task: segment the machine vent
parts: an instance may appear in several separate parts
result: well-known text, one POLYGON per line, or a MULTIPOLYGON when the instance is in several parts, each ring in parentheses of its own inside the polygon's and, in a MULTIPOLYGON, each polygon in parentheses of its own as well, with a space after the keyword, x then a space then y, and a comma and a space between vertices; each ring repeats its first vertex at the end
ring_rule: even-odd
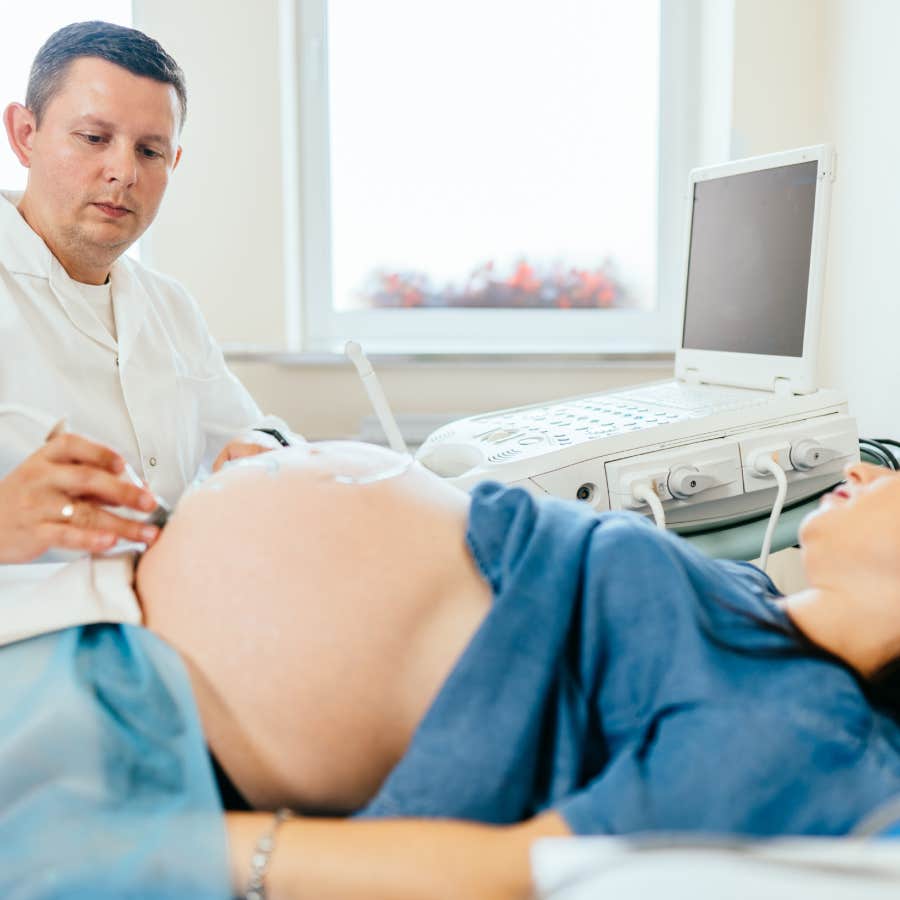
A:
POLYGON ((429 442, 441 442, 450 438, 456 433, 454 428, 450 427, 445 427, 431 434, 429 437, 429 442))
POLYGON ((517 456, 522 452, 517 448, 513 448, 511 447, 498 452, 488 458, 488 463, 495 463, 504 462, 517 456))

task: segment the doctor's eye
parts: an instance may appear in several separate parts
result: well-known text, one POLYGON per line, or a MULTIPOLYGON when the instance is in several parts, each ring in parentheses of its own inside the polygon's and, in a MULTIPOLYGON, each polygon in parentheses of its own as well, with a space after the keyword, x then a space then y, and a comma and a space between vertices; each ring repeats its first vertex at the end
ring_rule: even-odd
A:
POLYGON ((100 135, 89 133, 78 133, 78 136, 82 138, 86 142, 90 144, 99 144, 104 142, 104 137, 100 135))
POLYGON ((163 154, 155 149, 148 147, 143 147, 139 149, 139 153, 146 159, 159 159, 163 158, 163 154))

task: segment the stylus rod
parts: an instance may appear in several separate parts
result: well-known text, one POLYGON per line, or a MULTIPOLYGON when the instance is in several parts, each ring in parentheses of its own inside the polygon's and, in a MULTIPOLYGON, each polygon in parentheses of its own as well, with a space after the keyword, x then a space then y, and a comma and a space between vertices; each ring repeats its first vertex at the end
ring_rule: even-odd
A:
POLYGON ((344 351, 346 356, 352 361, 364 385, 373 409, 384 431, 390 447, 396 452, 405 454, 409 452, 396 421, 391 411, 379 381, 370 362, 364 353, 359 343, 349 340, 345 345, 344 351))

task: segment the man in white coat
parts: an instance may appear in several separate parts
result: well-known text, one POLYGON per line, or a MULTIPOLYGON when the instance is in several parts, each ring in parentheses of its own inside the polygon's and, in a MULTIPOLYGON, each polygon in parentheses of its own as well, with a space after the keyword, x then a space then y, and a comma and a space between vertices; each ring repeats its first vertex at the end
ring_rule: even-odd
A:
POLYGON ((119 537, 152 542, 156 531, 104 509, 118 504, 144 511, 153 503, 148 494, 118 477, 126 460, 154 492, 172 505, 204 464, 215 469, 229 459, 268 450, 286 428, 280 420, 263 417, 255 402, 226 366, 195 302, 179 284, 122 255, 153 221, 181 153, 179 138, 187 110, 182 70, 157 42, 136 30, 99 22, 69 25, 52 35, 35 57, 24 105, 12 102, 3 114, 11 149, 29 173, 24 194, 0 193, 0 562, 23 562, 56 547, 95 552, 111 547, 119 537), (89 442, 63 435, 48 440, 48 424, 61 420, 89 442))

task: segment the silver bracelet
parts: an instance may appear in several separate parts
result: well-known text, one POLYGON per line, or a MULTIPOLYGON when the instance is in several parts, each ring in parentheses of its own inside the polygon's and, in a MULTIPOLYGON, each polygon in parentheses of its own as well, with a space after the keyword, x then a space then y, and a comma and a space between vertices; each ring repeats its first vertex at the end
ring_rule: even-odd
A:
POLYGON ((285 808, 280 808, 275 812, 274 817, 270 825, 257 841, 251 860, 250 873, 244 898, 248 900, 266 900, 265 878, 272 854, 274 850, 276 833, 283 822, 292 817, 292 810, 285 808))

